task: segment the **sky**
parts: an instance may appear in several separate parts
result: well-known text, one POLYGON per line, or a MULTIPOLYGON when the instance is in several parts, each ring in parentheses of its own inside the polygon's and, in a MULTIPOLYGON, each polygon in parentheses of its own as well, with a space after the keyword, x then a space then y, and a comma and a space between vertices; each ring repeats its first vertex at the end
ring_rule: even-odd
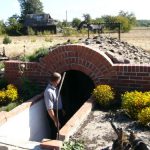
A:
MULTIPOLYGON (((90 14, 91 18, 94 19, 100 17, 104 15, 109 15, 116 16, 122 10, 126 12, 133 13, 134 13, 137 19, 146 19, 150 20, 150 7, 149 9, 150 0, 40 0, 43 4, 44 12, 50 14, 52 18, 62 21, 67 19, 67 21, 72 21, 73 18, 78 18, 82 20, 84 19, 82 14, 90 14)), ((20 6, 18 0, 0 0, 0 20, 6 21, 10 17, 14 14, 16 14, 20 15, 20 6)))

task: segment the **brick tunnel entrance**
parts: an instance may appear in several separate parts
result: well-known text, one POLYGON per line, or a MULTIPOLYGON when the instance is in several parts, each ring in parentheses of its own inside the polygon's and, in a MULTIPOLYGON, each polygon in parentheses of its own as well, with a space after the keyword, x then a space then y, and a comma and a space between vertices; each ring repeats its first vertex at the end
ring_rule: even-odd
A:
POLYGON ((63 106, 66 112, 66 121, 68 121, 75 113, 91 95, 92 92, 94 88, 94 84, 92 80, 85 74, 79 71, 71 70, 70 70, 66 72, 66 74, 65 79, 62 88, 61 93, 63 104, 63 106))

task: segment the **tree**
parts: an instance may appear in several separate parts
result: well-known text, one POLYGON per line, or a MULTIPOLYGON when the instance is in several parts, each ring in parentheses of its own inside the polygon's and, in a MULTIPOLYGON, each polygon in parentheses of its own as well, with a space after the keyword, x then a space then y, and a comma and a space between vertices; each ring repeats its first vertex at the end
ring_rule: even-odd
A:
POLYGON ((114 16, 107 15, 103 15, 105 16, 102 16, 102 20, 106 23, 114 23, 116 19, 115 18, 114 16))
POLYGON ((128 19, 131 26, 135 26, 137 22, 136 23, 136 18, 134 14, 132 13, 121 11, 120 11, 118 16, 122 16, 127 18, 128 19))
POLYGON ((18 35, 19 34, 20 35, 21 34, 20 31, 22 27, 21 23, 19 23, 19 19, 20 17, 19 16, 15 14, 16 15, 12 15, 12 16, 8 18, 8 22, 6 24, 7 28, 6 26, 7 32, 7 33, 13 35, 18 35))
POLYGON ((91 18, 90 14, 83 14, 84 21, 87 23, 91 23, 91 18))
POLYGON ((74 18, 72 21, 72 27, 77 28, 78 28, 80 23, 81 23, 81 20, 77 18, 74 18))
POLYGON ((29 14, 36 14, 43 13, 43 5, 41 1, 39 0, 18 0, 20 4, 21 10, 21 20, 23 21, 26 15, 29 14))
POLYGON ((102 23, 104 22, 102 18, 96 18, 97 19, 93 20, 93 23, 97 24, 102 23))
POLYGON ((0 22, 0 35, 4 34, 5 32, 5 25, 3 21, 1 19, 0 22))
POLYGON ((121 31, 123 32, 127 32, 131 29, 131 25, 129 19, 125 17, 121 16, 116 16, 115 19, 116 17, 116 21, 117 23, 121 23, 121 31))

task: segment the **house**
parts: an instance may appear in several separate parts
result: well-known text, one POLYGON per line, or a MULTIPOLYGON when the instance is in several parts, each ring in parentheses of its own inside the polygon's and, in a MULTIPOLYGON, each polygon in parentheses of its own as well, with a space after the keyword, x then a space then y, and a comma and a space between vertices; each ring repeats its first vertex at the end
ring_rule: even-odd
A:
POLYGON ((25 20, 24 25, 26 28, 31 27, 33 30, 38 31, 42 31, 47 30, 52 32, 56 34, 57 32, 57 26, 56 26, 58 22, 52 18, 51 18, 50 14, 46 14, 45 13, 41 14, 27 14, 25 20))

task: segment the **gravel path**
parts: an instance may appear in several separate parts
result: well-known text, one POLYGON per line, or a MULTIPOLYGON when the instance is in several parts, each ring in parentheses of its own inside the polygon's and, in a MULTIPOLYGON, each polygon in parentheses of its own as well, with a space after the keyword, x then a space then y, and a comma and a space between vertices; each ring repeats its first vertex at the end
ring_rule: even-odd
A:
POLYGON ((87 119, 84 122, 79 129, 71 138, 80 140, 84 141, 84 142, 86 146, 86 150, 102 150, 102 149, 107 147, 111 148, 113 141, 113 140, 117 138, 116 134, 112 128, 112 127, 109 121, 113 116, 115 126, 123 129, 128 135, 129 132, 127 131, 131 130, 141 139, 150 147, 150 129, 148 128, 144 128, 139 126, 136 122, 131 120, 126 116, 121 113, 115 113, 115 116, 110 114, 109 112, 101 111, 97 110, 93 110, 89 115, 87 119))

